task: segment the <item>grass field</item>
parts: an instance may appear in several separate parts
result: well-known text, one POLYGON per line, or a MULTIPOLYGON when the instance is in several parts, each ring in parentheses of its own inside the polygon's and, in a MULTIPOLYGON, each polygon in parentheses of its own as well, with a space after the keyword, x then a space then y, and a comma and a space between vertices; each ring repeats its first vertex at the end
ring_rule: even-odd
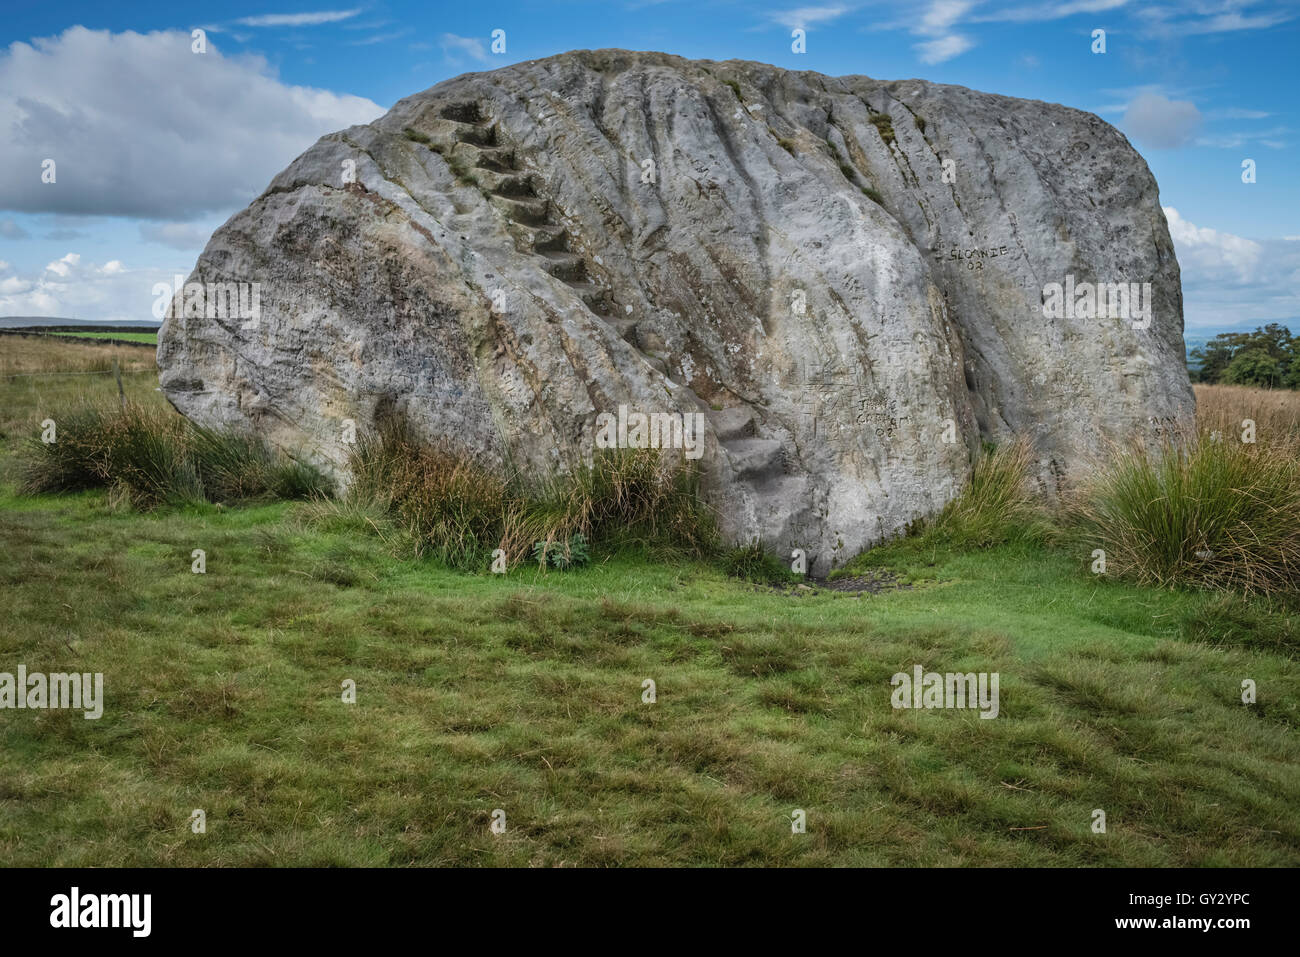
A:
POLYGON ((95 331, 57 332, 51 334, 71 338, 96 339, 109 339, 153 345, 157 345, 157 332, 122 332, 110 330, 95 331))
MULTIPOLYGON (((106 705, 97 722, 70 711, 0 711, 0 862, 21 865, 803 865, 1294 866, 1300 862, 1299 622, 1288 606, 1226 595, 1135 587, 1090 575, 1088 553, 1030 543, 964 551, 904 542, 872 553, 862 566, 886 570, 905 585, 870 596, 757 586, 730 579, 712 562, 660 563, 634 553, 601 557, 584 571, 472 576, 400 557, 360 519, 309 523, 310 505, 129 511, 102 490, 62 496, 17 496, 10 467, 15 446, 46 414, 79 396, 115 399, 112 375, 0 378, 0 436, 4 451, 0 514, 0 578, 9 626, 0 633, 0 671, 103 671, 106 705), (1000 717, 982 721, 976 711, 892 709, 890 675, 913 668, 1000 673, 1000 717), (1241 704, 1242 680, 1257 683, 1259 703, 1241 704), (790 833, 793 810, 807 811, 807 834, 790 833), (206 811, 207 833, 191 833, 191 810, 206 811), (206 551, 206 575, 191 573, 192 550, 206 551), (493 810, 506 812, 505 834, 488 831, 493 810), (356 704, 341 701, 341 683, 356 681, 356 704), (1107 833, 1092 832, 1094 809, 1106 811, 1107 833), (656 703, 642 703, 644 679, 656 682, 656 703)), ((164 405, 150 370, 124 375, 128 398, 164 405)), ((13 364, 76 366, 66 342, 13 364)))

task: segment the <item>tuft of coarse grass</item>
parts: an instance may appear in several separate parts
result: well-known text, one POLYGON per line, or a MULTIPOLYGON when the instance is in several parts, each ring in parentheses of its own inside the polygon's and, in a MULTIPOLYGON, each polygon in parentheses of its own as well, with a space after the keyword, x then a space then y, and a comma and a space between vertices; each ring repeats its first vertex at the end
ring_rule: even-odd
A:
POLYGON ((748 544, 732 548, 722 556, 721 566, 728 576, 750 582, 775 586, 793 584, 802 581, 803 577, 794 573, 757 540, 748 544))
POLYGON ((878 113, 870 116, 869 121, 876 129, 887 146, 892 145, 895 141, 895 133, 890 115, 885 113, 878 113))
POLYGON ((502 542, 503 527, 510 513, 506 482, 489 469, 451 451, 425 443, 403 425, 388 425, 360 437, 351 462, 353 481, 348 497, 360 503, 371 503, 392 513, 410 534, 418 555, 434 557, 450 567, 485 567, 493 550, 502 542))
POLYGON ((668 548, 702 555, 713 542, 713 523, 698 498, 698 477, 694 470, 655 449, 600 449, 589 464, 535 480, 494 467, 458 450, 427 442, 405 425, 389 423, 361 439, 351 460, 353 483, 348 497, 381 506, 408 532, 419 554, 465 570, 487 569, 495 549, 502 549, 510 566, 528 559, 539 542, 544 554, 581 534, 583 541, 609 549, 633 546, 668 548))
POLYGON ((860 188, 862 193, 878 205, 884 206, 884 198, 878 191, 871 187, 861 186, 860 188))
POLYGON ((1030 481, 1033 450, 1029 440, 1022 437, 1001 446, 986 445, 973 469, 971 479, 960 495, 951 501, 924 531, 927 537, 945 544, 966 548, 983 548, 1025 539, 1043 540, 1047 534, 1046 520, 1037 503, 1030 481))
POLYGON ((51 414, 53 442, 31 437, 21 450, 18 471, 19 489, 26 494, 68 492, 100 487, 112 488, 135 508, 147 510, 166 505, 187 505, 206 501, 229 502, 276 498, 295 499, 330 494, 330 483, 316 470, 273 451, 256 437, 195 426, 165 407, 130 401, 118 406, 84 405, 51 414))
POLYGON ((1246 443, 1231 435, 1213 437, 1204 433, 1154 447, 1137 444, 1114 452, 1109 462, 1079 493, 1072 513, 1087 542, 1105 551, 1108 570, 1147 584, 1220 588, 1267 595, 1296 590, 1300 577, 1300 462, 1294 441, 1246 443))

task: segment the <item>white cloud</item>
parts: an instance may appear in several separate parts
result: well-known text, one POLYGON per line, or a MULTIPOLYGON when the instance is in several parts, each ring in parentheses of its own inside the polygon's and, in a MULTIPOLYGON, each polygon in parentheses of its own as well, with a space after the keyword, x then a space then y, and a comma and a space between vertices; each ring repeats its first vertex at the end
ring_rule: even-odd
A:
POLYGON ((1252 6, 1252 0, 1220 0, 1216 2, 1205 2, 1186 3, 1182 8, 1172 5, 1146 5, 1135 10, 1135 15, 1144 22, 1148 33, 1164 37, 1174 37, 1204 34, 1225 33, 1268 28, 1295 19, 1295 11, 1279 8, 1272 11, 1255 14, 1243 14, 1239 8, 1252 6))
POLYGON ((1006 21, 1015 22, 1048 21, 1085 13, 1101 13, 1124 7, 1129 0, 1070 0, 1070 2, 1048 3, 1010 8, 993 12, 974 18, 975 22, 989 22, 1006 21))
POLYGON ((1201 20, 1187 21, 1176 27, 1176 32, 1188 35, 1228 32, 1269 28, 1292 19, 1295 14, 1276 13, 1253 16, 1244 16, 1236 12, 1228 12, 1201 20))
POLYGON ((975 4, 969 0, 933 0, 922 16, 916 31, 924 34, 935 35, 947 33, 975 4))
POLYGON ((790 29, 806 29, 811 25, 832 21, 847 13, 851 8, 844 5, 827 5, 825 6, 810 6, 781 11, 773 11, 770 16, 773 21, 790 29))
POLYGON ((1191 142, 1201 124, 1201 116, 1195 105, 1189 101, 1171 101, 1162 94, 1146 92, 1135 97, 1126 110, 1122 123, 1125 131, 1144 144, 1153 148, 1168 149, 1180 147, 1191 142))
POLYGON ((242 207, 265 188, 271 178, 323 134, 374 119, 384 111, 369 99, 281 83, 261 56, 224 57, 209 40, 208 53, 192 54, 188 32, 112 33, 73 27, 56 37, 14 44, 0 54, 0 169, 0 208, 29 212, 89 213, 171 220, 242 207), (41 161, 47 157, 57 160, 57 181, 51 185, 41 182, 41 161))
POLYGON ((893 26, 906 28, 912 35, 929 38, 912 45, 922 63, 933 64, 944 62, 967 51, 976 44, 968 37, 954 32, 953 28, 965 19, 978 4, 978 0, 930 0, 918 19, 911 16, 906 20, 897 22, 893 26))
POLYGON ((1181 267, 1194 269, 1199 278, 1220 281, 1250 282, 1254 279, 1262 248, 1257 242, 1228 233, 1221 233, 1209 227, 1198 227, 1184 219, 1173 206, 1164 209, 1181 267))
POLYGON ((1187 328, 1219 328, 1241 324, 1256 325, 1277 321, 1295 325, 1296 317, 1300 317, 1300 243, 1290 242, 1287 238, 1254 240, 1206 227, 1199 227, 1183 218, 1175 207, 1164 207, 1165 213, 1181 270, 1185 318, 1187 328))
POLYGON ((354 17, 362 12, 360 7, 352 10, 310 12, 290 14, 270 14, 240 18, 234 21, 244 26, 257 27, 306 26, 337 22, 354 17))
POLYGON ((952 34, 935 40, 923 42, 913 45, 922 63, 933 64, 944 62, 970 49, 975 44, 971 40, 963 36, 952 34))
POLYGON ((1238 149, 1253 141, 1272 148, 1284 148, 1286 144, 1275 137, 1284 136, 1293 131, 1288 127, 1280 126, 1264 130, 1250 131, 1240 131, 1197 138, 1197 145, 1228 149, 1238 149))
POLYGON ((68 277, 71 273, 71 268, 77 266, 80 261, 80 255, 75 253, 68 253, 61 259, 50 263, 45 267, 47 271, 52 272, 61 277, 68 277))
POLYGON ((152 320, 153 286, 159 282, 172 283, 175 274, 188 274, 188 267, 178 264, 173 268, 129 268, 117 259, 100 264, 84 261, 79 254, 70 253, 41 269, 24 275, 10 276, 0 281, 0 315, 53 316, 95 320, 152 320))
POLYGON ((408 29, 397 30, 385 33, 375 34, 357 41, 354 41, 349 45, 360 46, 372 45, 382 43, 401 38, 410 34, 412 30, 408 29))
POLYGON ((463 53, 482 63, 488 63, 489 57, 482 41, 476 38, 461 37, 450 33, 443 33, 440 38, 440 45, 446 59, 454 65, 460 62, 456 56, 457 53, 463 53))

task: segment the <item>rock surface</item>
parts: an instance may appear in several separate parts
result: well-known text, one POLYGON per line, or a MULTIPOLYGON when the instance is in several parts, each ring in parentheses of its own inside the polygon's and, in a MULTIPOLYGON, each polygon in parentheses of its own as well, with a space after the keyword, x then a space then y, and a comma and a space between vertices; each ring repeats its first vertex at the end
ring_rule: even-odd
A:
POLYGON ((1190 425, 1194 402, 1184 367, 1179 269, 1149 168, 1118 131, 1084 111, 913 80, 893 82, 612 50, 576 52, 453 79, 402 101, 377 122, 326 136, 277 177, 263 195, 215 232, 189 281, 259 284, 259 317, 221 316, 179 297, 158 341, 162 389, 180 411, 203 424, 254 428, 290 452, 341 472, 346 462, 345 419, 363 430, 385 415, 403 415, 416 429, 499 463, 540 470, 569 467, 591 453, 600 412, 699 412, 705 416, 704 487, 730 539, 805 550, 817 574, 941 507, 962 488, 980 442, 1027 433, 1038 451, 1039 481, 1050 495, 1083 471, 1105 443, 1190 425), (1044 316, 1044 287, 1072 282, 1151 284, 1151 321, 1044 316))

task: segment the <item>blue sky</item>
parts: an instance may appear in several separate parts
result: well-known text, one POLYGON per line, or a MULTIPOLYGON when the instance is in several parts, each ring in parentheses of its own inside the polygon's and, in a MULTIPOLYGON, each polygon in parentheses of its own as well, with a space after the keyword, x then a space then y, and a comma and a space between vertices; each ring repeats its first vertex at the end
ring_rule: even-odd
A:
POLYGON ((436 3, 420 2, 102 3, 16 3, 6 0, 0 51, 0 315, 62 315, 91 319, 148 318, 153 283, 190 270, 210 232, 259 193, 274 174, 323 133, 375 118, 398 99, 455 75, 580 48, 656 49, 692 58, 744 58, 830 74, 862 73, 880 79, 919 78, 1069 105, 1096 113, 1125 132, 1155 172, 1182 266, 1188 331, 1283 320, 1300 332, 1300 130, 1294 101, 1300 86, 1300 1, 1213 0, 1142 4, 1113 0, 860 2, 765 3, 700 0, 436 3), (806 30, 806 53, 791 52, 791 30, 806 30), (208 49, 196 55, 191 30, 204 28, 208 49), (55 183, 41 182, 41 163, 55 160, 55 183), (492 53, 492 31, 505 30, 505 53, 492 53), (1245 160, 1255 163, 1256 182, 1241 182, 1245 160), (1105 30, 1105 53, 1093 52, 1095 30, 1105 30))

